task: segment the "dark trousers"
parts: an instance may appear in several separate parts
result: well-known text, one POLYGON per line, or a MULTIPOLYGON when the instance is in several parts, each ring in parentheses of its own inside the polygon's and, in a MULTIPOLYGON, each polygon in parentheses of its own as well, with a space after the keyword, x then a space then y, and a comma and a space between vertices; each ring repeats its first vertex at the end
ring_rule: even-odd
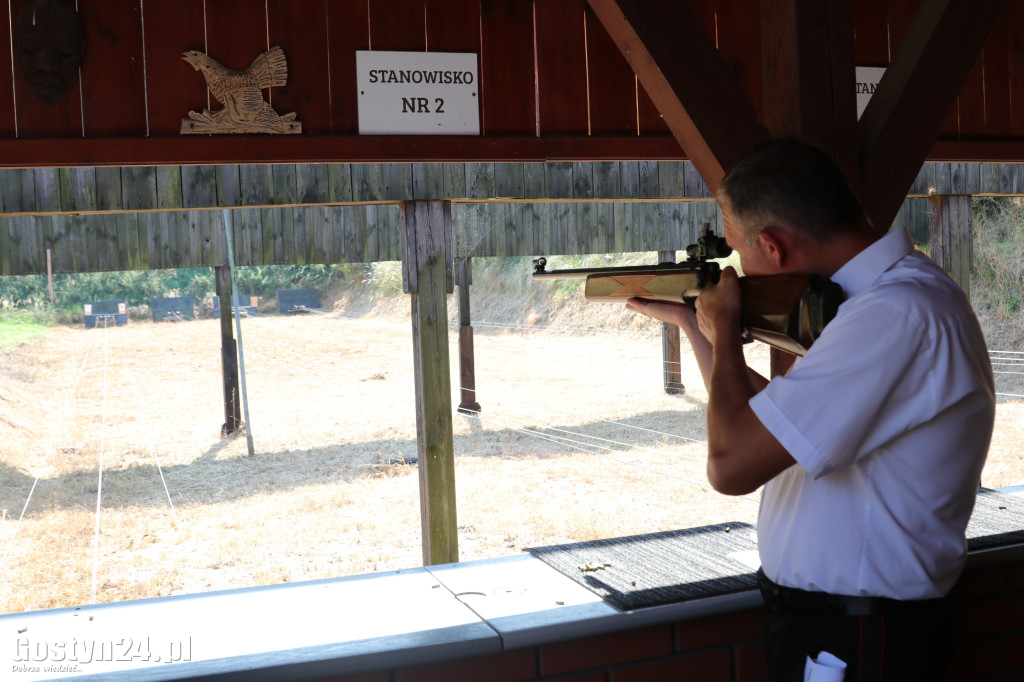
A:
POLYGON ((767 605, 766 650, 769 674, 772 682, 802 682, 806 658, 827 650, 848 664, 845 682, 901 681, 940 682, 945 679, 956 641, 956 622, 955 605, 950 598, 913 602, 859 599, 846 601, 843 597, 781 588, 762 576, 758 579, 767 605), (846 610, 857 612, 851 616, 846 610))

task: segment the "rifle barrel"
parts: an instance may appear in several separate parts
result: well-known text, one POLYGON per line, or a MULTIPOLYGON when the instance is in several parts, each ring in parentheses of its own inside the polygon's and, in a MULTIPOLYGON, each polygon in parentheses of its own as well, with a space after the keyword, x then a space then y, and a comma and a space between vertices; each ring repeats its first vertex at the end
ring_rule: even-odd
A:
POLYGON ((584 279, 592 275, 627 274, 642 274, 658 275, 695 272, 700 269, 700 263, 669 263, 654 265, 628 266, 621 266, 601 268, 590 268, 543 270, 535 271, 532 275, 534 279, 584 279))

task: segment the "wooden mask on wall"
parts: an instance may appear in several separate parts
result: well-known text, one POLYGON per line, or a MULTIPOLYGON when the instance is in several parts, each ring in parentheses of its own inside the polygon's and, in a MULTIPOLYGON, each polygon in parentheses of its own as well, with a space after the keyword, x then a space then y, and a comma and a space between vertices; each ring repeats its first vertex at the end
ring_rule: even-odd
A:
POLYGON ((54 104, 63 99, 78 79, 80 65, 85 52, 85 36, 81 19, 74 7, 63 0, 30 0, 19 12, 15 26, 14 58, 17 69, 26 87, 41 103, 54 104))

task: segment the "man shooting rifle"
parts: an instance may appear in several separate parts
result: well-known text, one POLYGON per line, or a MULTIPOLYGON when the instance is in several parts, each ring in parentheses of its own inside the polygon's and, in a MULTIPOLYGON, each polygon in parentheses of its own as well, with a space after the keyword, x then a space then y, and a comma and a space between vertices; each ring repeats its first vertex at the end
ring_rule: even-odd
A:
POLYGON ((972 511, 994 421, 994 386, 984 338, 964 293, 934 262, 915 250, 905 229, 878 237, 840 170, 822 150, 796 138, 777 138, 750 150, 724 177, 715 196, 722 210, 725 240, 739 253, 745 275, 817 275, 841 285, 845 300, 813 346, 786 374, 769 381, 746 366, 741 341, 739 278, 731 267, 723 271, 718 284, 699 293, 695 314, 684 304, 632 298, 629 309, 679 326, 688 337, 707 388, 708 479, 723 494, 744 495, 764 486, 758 524, 759 581, 768 608, 766 646, 771 680, 802 680, 806 659, 827 650, 847 663, 847 680, 943 680, 956 639, 954 606, 948 595, 966 561, 965 529, 972 511))

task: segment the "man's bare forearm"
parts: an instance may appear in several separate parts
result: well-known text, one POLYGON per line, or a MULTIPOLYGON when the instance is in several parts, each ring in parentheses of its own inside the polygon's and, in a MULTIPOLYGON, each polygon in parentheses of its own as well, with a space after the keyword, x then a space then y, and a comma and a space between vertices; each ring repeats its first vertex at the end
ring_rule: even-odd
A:
MULTIPOLYGON (((696 318, 689 306, 684 304, 655 301, 633 298, 626 304, 628 308, 670 324, 678 326, 687 338, 702 377, 705 388, 709 390, 712 369, 713 349, 711 344, 700 330, 696 318)), ((750 368, 749 379, 757 392, 767 385, 768 380, 750 368)), ((740 333, 737 331, 737 340, 740 333)))
POLYGON ((758 390, 751 378, 763 379, 747 367, 741 342, 729 331, 717 338, 713 346, 713 359, 708 390, 707 424, 708 444, 707 475, 714 489, 727 494, 746 494, 756 489, 761 483, 749 468, 748 452, 744 440, 754 426, 751 420, 757 420, 748 404, 758 390))
POLYGON ((706 389, 710 390, 713 359, 713 349, 711 344, 700 331, 695 316, 687 309, 686 314, 680 316, 680 322, 678 326, 687 338, 695 358, 706 389))

